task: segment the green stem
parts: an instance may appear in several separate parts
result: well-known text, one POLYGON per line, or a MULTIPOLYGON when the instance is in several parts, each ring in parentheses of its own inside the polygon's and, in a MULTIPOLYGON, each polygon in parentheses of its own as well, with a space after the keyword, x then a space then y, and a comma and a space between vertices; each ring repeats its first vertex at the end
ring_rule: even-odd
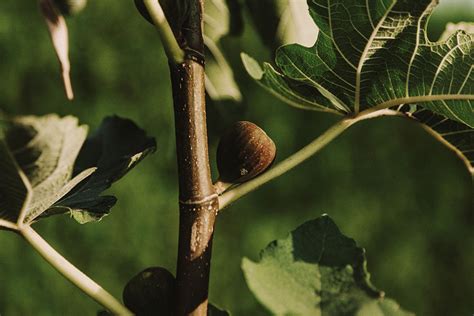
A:
POLYGON ((346 118, 336 123, 322 134, 310 143, 260 176, 223 193, 219 198, 219 209, 221 210, 236 200, 258 188, 262 185, 287 172, 312 156, 324 147, 352 125, 360 121, 381 116, 388 116, 403 115, 399 112, 388 109, 384 109, 375 111, 370 109, 360 113, 356 116, 352 118, 346 118))
POLYGON ((34 230, 29 226, 24 226, 19 229, 19 232, 43 258, 55 268, 59 272, 71 282, 88 295, 115 315, 134 315, 129 310, 99 285, 68 261, 53 248, 34 230))
POLYGON ((182 63, 184 60, 185 54, 179 45, 167 20, 163 10, 161 6, 157 0, 145 0, 143 1, 154 24, 158 31, 159 35, 164 47, 165 52, 168 58, 172 61, 177 64, 182 63))

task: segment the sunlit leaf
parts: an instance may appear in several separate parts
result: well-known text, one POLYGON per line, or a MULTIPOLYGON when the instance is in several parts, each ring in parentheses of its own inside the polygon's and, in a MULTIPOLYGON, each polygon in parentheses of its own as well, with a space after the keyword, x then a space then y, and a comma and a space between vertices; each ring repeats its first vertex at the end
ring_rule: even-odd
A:
POLYGON ((278 69, 265 65, 259 76, 254 76, 257 72, 254 66, 251 75, 273 93, 304 107, 314 103, 314 109, 330 109, 344 113, 355 113, 368 108, 386 108, 402 104, 415 103, 441 115, 474 128, 474 74, 473 70, 474 56, 473 34, 469 34, 464 31, 457 31, 443 42, 430 42, 426 35, 426 24, 437 0, 424 0, 420 1, 398 0, 365 1, 361 0, 337 0, 333 1, 309 0, 310 14, 319 28, 319 34, 315 45, 309 48, 294 44, 282 47, 277 51, 276 62, 278 69))
POLYGON ((310 46, 314 44, 318 30, 316 26, 308 14, 308 6, 305 1, 283 0, 246 0, 246 4, 249 9, 248 11, 257 31, 265 45, 273 49, 285 44, 298 43, 305 46, 310 46))
POLYGON ((441 35, 439 41, 444 41, 449 38, 452 34, 458 31, 464 31, 467 33, 474 33, 474 23, 472 22, 460 22, 458 23, 448 23, 446 26, 445 30, 441 35))
POLYGON ((53 204, 53 211, 64 210, 70 210, 73 217, 81 223, 98 220, 108 213, 110 208, 115 204, 116 198, 112 196, 101 196, 102 192, 109 188, 112 184, 123 176, 147 155, 155 150, 156 144, 154 139, 147 136, 145 132, 130 120, 114 116, 105 118, 97 131, 86 140, 74 164, 74 175, 79 174, 90 168, 97 168, 96 172, 76 189, 70 192, 60 200, 53 204))
POLYGON ((106 119, 99 130, 84 143, 88 127, 78 124, 77 119, 70 116, 61 118, 56 115, 47 115, 42 117, 30 116, 18 117, 8 121, 0 139, 0 220, 0 226, 15 229, 14 225, 29 224, 43 216, 58 214, 71 211, 72 216, 82 222, 102 217, 115 203, 115 197, 99 195, 106 189, 137 164, 144 156, 155 148, 154 140, 148 136, 131 121, 114 117, 106 119))
POLYGON ((236 101, 241 101, 241 96, 240 91, 234 79, 233 72, 220 48, 219 43, 222 37, 232 33, 239 33, 241 28, 240 13, 237 5, 234 0, 229 1, 223 0, 209 0, 205 2, 204 27, 204 40, 206 47, 206 90, 211 98, 215 100, 223 100, 228 99, 236 101), (228 4, 234 3, 232 13, 229 9, 228 4))
POLYGON ((412 315, 400 308, 393 300, 384 298, 384 294, 373 286, 370 282, 370 277, 366 269, 365 250, 357 246, 354 240, 343 235, 333 221, 328 216, 324 215, 318 219, 309 221, 297 228, 285 239, 273 241, 261 254, 261 258, 258 263, 244 258, 242 266, 248 286, 257 298, 273 315, 326 315, 330 316, 349 315, 412 315))
POLYGON ((40 0, 39 3, 40 11, 44 18, 48 28, 52 43, 61 67, 61 74, 67 98, 71 101, 74 97, 70 76, 69 46, 69 38, 67 25, 65 20, 57 6, 53 0, 40 0))
POLYGON ((26 176, 28 182, 32 189, 32 197, 25 210, 22 220, 27 223, 32 221, 82 180, 94 170, 88 170, 77 179, 71 179, 73 171, 73 165, 87 134, 87 127, 78 125, 78 120, 70 116, 61 118, 56 115, 48 115, 43 117, 27 116, 14 118, 5 134, 5 139, 10 152, 21 170, 26 176))

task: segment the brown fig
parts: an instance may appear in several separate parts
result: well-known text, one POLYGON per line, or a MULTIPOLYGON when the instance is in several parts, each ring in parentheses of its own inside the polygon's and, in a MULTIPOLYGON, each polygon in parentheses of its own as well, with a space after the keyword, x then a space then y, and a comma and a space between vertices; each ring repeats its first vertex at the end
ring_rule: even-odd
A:
POLYGON ((125 287, 123 293, 123 299, 125 306, 131 310, 135 315, 157 315, 170 316, 174 315, 175 301, 175 294, 176 288, 174 276, 166 269, 161 267, 151 267, 144 270, 132 278, 125 287))
POLYGON ((217 165, 220 175, 219 181, 229 183, 241 183, 250 180, 263 172, 269 168, 274 160, 276 155, 276 148, 275 144, 272 140, 263 130, 253 123, 246 121, 240 121, 235 123, 221 139, 217 149, 217 165))
POLYGON ((84 9, 87 3, 87 0, 54 0, 55 6, 59 9, 62 14, 67 15, 73 15, 78 13, 84 9))

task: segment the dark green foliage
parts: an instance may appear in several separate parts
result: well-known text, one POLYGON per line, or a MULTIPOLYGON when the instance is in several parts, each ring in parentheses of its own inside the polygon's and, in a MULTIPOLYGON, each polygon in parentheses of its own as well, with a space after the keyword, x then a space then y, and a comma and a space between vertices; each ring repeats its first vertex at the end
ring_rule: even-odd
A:
POLYGON ((74 174, 78 174, 91 167, 97 168, 93 175, 82 184, 78 189, 71 192, 53 205, 53 212, 62 209, 69 210, 78 221, 83 222, 100 219, 107 214, 116 201, 115 196, 100 196, 100 194, 121 178, 138 163, 157 147, 154 138, 148 137, 145 132, 130 120, 114 116, 104 119, 99 129, 86 140, 74 164, 74 174))
POLYGON ((330 316, 351 315, 396 315, 403 316, 412 314, 404 311, 392 300, 384 298, 384 294, 373 286, 370 282, 370 277, 366 269, 365 250, 357 246, 354 240, 343 235, 329 216, 325 215, 317 219, 306 222, 295 230, 286 239, 273 241, 262 251, 260 261, 255 263, 247 259, 243 260, 242 267, 249 287, 263 305, 275 315, 317 315, 322 314, 330 316))
POLYGON ((88 128, 83 125, 79 126, 77 119, 70 116, 61 118, 56 115, 48 115, 41 117, 29 116, 12 118, 4 132, 5 137, 1 139, 0 166, 7 176, 0 180, 1 185, 8 187, 10 182, 14 184, 9 191, 3 190, 6 195, 4 202, 6 206, 1 219, 28 224, 42 217, 69 212, 80 224, 101 219, 117 201, 114 196, 100 196, 100 194, 123 176, 156 147, 155 140, 149 137, 130 120, 114 117, 106 118, 97 132, 84 143, 88 128))

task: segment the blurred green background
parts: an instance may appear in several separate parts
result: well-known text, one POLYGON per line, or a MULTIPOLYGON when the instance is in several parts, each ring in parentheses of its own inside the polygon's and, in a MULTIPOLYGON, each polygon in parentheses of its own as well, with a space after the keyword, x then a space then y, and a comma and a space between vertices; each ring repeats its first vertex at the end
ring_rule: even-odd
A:
MULTIPOLYGON (((398 118, 386 118, 365 122, 352 128, 316 156, 292 171, 238 201, 219 216, 214 243, 210 296, 212 302, 229 310, 235 315, 268 315, 246 287, 240 267, 243 255, 256 260, 261 249, 274 239, 283 237, 298 225, 323 213, 331 215, 345 234, 354 238, 367 250, 368 266, 373 282, 407 309, 422 315, 471 315, 474 311, 474 221, 472 181, 460 160, 416 125, 398 118)), ((0 109, 9 114, 44 114, 52 112, 74 115, 94 129, 104 116, 116 114, 133 119, 157 139, 158 150, 110 190, 120 199, 112 213, 101 222, 81 226, 66 216, 55 217, 36 223, 35 228, 63 254, 116 296, 121 297, 122 289, 127 280, 144 268, 159 265, 175 271, 178 220, 176 170, 172 106, 167 62, 155 31, 137 14, 132 1, 91 0, 83 13, 69 20, 71 43, 72 77, 77 99, 71 103, 66 102, 59 79, 57 62, 43 21, 33 1, 0 1, 0 109)), ((245 51, 261 60, 270 60, 272 53, 263 47, 245 13, 245 33, 239 38, 227 38, 222 42, 244 96, 243 104, 213 103, 208 104, 210 149, 213 161, 218 136, 235 120, 251 120, 262 126, 277 143, 279 160, 304 146, 336 120, 329 115, 302 111, 287 106, 269 95, 248 78, 239 61, 239 51, 245 51)), ((101 307, 84 295, 42 260, 37 253, 17 236, 0 231, 0 312, 1 316, 22 315, 93 315, 101 307)), ((447 21, 474 20, 473 0, 443 0, 430 24, 433 39, 439 36, 447 21)))

